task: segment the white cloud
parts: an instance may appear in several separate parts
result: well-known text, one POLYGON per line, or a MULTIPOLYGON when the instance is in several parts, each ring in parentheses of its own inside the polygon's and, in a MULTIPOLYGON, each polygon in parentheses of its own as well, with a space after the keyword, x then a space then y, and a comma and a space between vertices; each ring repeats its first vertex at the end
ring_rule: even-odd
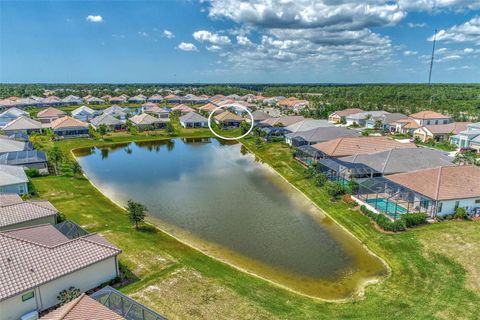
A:
POLYGON ((408 56, 413 56, 418 54, 418 52, 417 51, 413 51, 407 50, 403 52, 403 55, 408 56))
POLYGON ((425 23, 413 23, 410 22, 406 24, 411 28, 422 28, 427 26, 427 24, 425 23))
POLYGON ((140 35, 138 36, 144 37, 148 37, 149 36, 147 32, 141 31, 137 33, 140 35))
POLYGON ((194 39, 200 42, 203 42, 208 43, 212 45, 221 46, 227 45, 231 43, 231 40, 226 36, 221 35, 204 30, 200 30, 193 33, 193 35, 194 39))
POLYGON ((175 35, 173 34, 174 33, 168 30, 164 30, 163 32, 163 36, 166 38, 171 39, 175 37, 175 35))
POLYGON ((182 42, 176 47, 179 49, 183 51, 198 51, 197 47, 194 44, 190 43, 182 42))
POLYGON ((476 0, 399 0, 398 3, 401 8, 405 10, 414 11, 452 11, 456 11, 468 9, 469 10, 474 10, 480 8, 480 1, 476 0))
MULTIPOLYGON (((436 37, 437 41, 443 41, 447 43, 473 43, 480 46, 480 16, 476 16, 463 24, 459 25, 455 25, 448 29, 443 29, 437 32, 436 37)), ((434 35, 427 39, 433 42, 434 35)))
POLYGON ((98 23, 103 22, 103 17, 99 15, 88 15, 86 18, 87 21, 89 22, 98 23))
POLYGON ((237 43, 240 45, 245 46, 249 46, 253 44, 247 36, 243 36, 239 35, 240 36, 236 36, 237 43))

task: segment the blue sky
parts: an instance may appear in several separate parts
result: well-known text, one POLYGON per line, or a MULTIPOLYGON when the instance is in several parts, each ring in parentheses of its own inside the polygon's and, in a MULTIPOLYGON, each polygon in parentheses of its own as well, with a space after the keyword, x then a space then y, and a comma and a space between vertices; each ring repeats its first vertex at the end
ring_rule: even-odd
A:
POLYGON ((253 0, 153 1, 0 1, 0 82, 131 82, 189 82, 216 83, 227 82, 282 83, 286 82, 347 83, 370 82, 427 82, 429 58, 432 46, 431 38, 438 28, 437 57, 433 73, 433 82, 480 82, 480 0, 395 0, 389 1, 371 0, 362 2, 351 0, 253 0))

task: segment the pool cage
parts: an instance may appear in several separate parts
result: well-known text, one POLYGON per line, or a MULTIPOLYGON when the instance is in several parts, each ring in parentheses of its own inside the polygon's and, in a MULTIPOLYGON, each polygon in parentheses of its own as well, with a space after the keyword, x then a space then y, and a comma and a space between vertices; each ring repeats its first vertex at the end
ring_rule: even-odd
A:
POLYGON ((90 297, 121 316, 128 320, 166 320, 166 318, 162 316, 150 309, 116 290, 109 286, 107 286, 92 294, 90 297))
POLYGON ((343 184, 345 184, 352 180, 358 182, 366 179, 370 179, 376 177, 380 177, 382 174, 379 172, 366 165, 359 163, 346 162, 336 158, 326 158, 318 161, 317 164, 317 169, 328 177, 329 180, 333 181, 337 181, 343 184))
POLYGON ((62 222, 55 225, 54 227, 60 232, 68 238, 70 239, 74 239, 83 236, 88 235, 89 233, 81 227, 72 221, 67 220, 62 222))
POLYGON ((401 214, 417 212, 425 213, 433 217, 436 210, 436 202, 429 198, 423 196, 405 187, 395 183, 383 177, 375 177, 358 183, 354 191, 353 196, 365 204, 395 220, 399 218, 401 214))
POLYGON ((308 166, 314 164, 316 164, 321 158, 322 160, 322 153, 318 150, 310 145, 303 145, 297 148, 296 149, 294 155, 295 159, 308 166))

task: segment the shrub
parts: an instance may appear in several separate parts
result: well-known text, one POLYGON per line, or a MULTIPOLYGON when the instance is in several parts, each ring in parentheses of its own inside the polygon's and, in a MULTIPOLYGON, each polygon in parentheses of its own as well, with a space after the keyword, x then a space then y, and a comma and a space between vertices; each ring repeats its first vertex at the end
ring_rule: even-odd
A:
POLYGON ((30 178, 35 177, 39 177, 40 175, 40 173, 38 169, 31 168, 27 168, 26 170, 25 168, 25 172, 27 176, 28 177, 30 178))
POLYGON ((308 179, 312 178, 317 172, 315 165, 309 165, 304 171, 304 177, 308 179))
POLYGON ((59 299, 60 305, 64 305, 80 296, 80 291, 79 289, 72 286, 67 289, 62 290, 58 295, 57 297, 58 301, 59 299))
POLYGON ((402 214, 400 217, 405 223, 406 227, 410 227, 418 225, 425 224, 427 220, 428 215, 424 213, 410 213, 406 214, 402 214))
POLYGON ((336 199, 340 196, 345 194, 346 192, 345 188, 340 184, 337 182, 336 182, 329 181, 325 183, 325 188, 327 192, 331 197, 332 199, 336 199))
POLYGON ((406 230, 406 225, 404 220, 400 219, 393 221, 388 218, 384 215, 382 214, 378 214, 366 208, 363 204, 360 208, 361 212, 376 222, 378 226, 384 230, 388 231, 397 232, 406 230))
POLYGON ((460 207, 456 209, 454 216, 455 219, 461 219, 465 220, 469 219, 469 217, 465 209, 460 207))
POLYGON ((313 178, 315 183, 318 187, 322 187, 323 186, 327 183, 328 179, 325 174, 318 172, 313 176, 313 178))

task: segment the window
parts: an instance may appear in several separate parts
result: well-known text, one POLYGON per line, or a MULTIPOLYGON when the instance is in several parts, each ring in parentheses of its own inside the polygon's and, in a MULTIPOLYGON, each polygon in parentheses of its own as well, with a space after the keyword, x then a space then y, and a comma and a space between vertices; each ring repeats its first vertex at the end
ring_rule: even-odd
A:
POLYGON ((441 201, 438 205, 438 212, 439 214, 442 210, 443 204, 441 201))
POLYGON ((455 205, 454 210, 456 211, 458 209, 459 205, 459 201, 455 201, 455 205))
POLYGON ((480 199, 476 199, 475 202, 475 204, 480 204, 480 199))
POLYGON ((22 296, 22 300, 23 302, 31 299, 34 297, 34 291, 32 291, 27 293, 23 295, 22 296))
POLYGON ((22 194, 26 193, 25 192, 25 189, 23 184, 20 184, 18 190, 19 188, 19 193, 22 194))

